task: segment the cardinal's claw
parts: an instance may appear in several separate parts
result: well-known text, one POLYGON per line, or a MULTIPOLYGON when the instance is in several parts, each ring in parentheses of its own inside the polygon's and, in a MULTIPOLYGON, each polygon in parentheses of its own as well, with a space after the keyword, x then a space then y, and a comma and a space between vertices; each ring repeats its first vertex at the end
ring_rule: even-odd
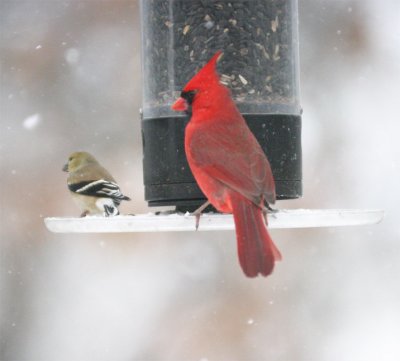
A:
POLYGON ((194 215, 196 219, 195 225, 196 231, 197 231, 199 227, 200 217, 202 212, 206 207, 210 205, 210 203, 211 202, 207 201, 198 208, 191 214, 194 215))
POLYGON ((267 212, 268 213, 276 213, 280 210, 272 208, 267 202, 266 205, 264 208, 267 212))
POLYGON ((267 214, 271 214, 272 217, 275 217, 275 214, 279 212, 279 211, 280 210, 272 208, 267 202, 266 206, 263 207, 262 211, 266 224, 268 224, 267 219, 267 214))
POLYGON ((199 214, 195 214, 195 218, 196 220, 195 225, 196 231, 198 230, 199 226, 200 219, 201 213, 197 213, 199 214))

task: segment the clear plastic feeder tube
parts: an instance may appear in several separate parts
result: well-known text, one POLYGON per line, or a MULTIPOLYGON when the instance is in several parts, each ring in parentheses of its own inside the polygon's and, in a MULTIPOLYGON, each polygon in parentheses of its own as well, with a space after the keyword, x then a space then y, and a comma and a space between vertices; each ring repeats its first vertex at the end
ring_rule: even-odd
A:
POLYGON ((221 79, 231 90, 234 99, 243 114, 281 114, 300 115, 301 109, 299 103, 299 76, 297 0, 234 0, 230 1, 200 0, 141 0, 142 17, 143 95, 143 118, 152 118, 176 116, 169 108, 186 83, 209 59, 219 49, 225 53, 218 66, 221 79))

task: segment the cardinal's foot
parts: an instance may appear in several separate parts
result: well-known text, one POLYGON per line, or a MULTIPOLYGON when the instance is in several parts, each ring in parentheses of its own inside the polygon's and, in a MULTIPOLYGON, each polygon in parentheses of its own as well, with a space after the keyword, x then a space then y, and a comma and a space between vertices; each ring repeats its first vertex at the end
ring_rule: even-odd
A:
POLYGON ((275 213, 279 212, 279 210, 277 209, 272 208, 268 203, 265 204, 267 205, 263 207, 262 211, 266 224, 268 224, 267 219, 267 214, 271 214, 273 217, 275 213))
POLYGON ((195 222, 196 231, 197 231, 199 227, 200 217, 203 210, 211 204, 209 203, 211 202, 207 201, 192 213, 196 218, 196 224, 195 222))

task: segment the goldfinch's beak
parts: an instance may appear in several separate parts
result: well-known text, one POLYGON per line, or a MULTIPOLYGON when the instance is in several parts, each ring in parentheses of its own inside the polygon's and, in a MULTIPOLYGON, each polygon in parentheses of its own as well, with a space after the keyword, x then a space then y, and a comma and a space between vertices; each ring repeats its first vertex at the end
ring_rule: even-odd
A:
POLYGON ((188 103, 184 98, 180 97, 179 97, 174 103, 171 107, 172 110, 179 111, 187 111, 189 107, 188 103))
POLYGON ((65 164, 62 169, 64 172, 68 172, 68 164, 65 164))

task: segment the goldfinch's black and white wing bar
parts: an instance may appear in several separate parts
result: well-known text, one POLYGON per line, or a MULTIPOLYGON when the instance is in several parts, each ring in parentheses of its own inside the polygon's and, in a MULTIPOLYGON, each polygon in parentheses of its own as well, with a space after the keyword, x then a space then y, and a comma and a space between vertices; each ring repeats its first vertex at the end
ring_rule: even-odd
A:
POLYGON ((68 184, 69 190, 75 193, 83 195, 113 199, 115 203, 119 204, 121 200, 130 200, 130 198, 122 194, 119 187, 115 182, 107 181, 103 179, 93 181, 84 181, 77 183, 72 184, 68 184))

